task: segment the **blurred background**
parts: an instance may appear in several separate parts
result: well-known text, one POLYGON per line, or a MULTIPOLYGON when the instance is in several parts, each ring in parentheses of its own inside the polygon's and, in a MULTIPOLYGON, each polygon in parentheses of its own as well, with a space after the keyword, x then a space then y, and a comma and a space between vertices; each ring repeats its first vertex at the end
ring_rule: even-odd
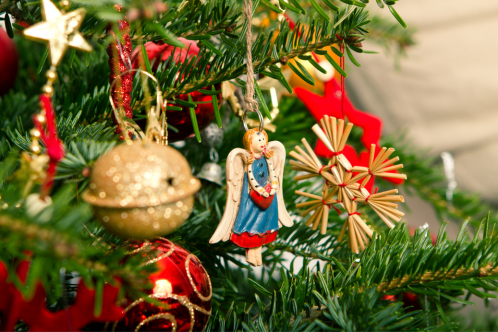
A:
MULTIPOLYGON (((497 54, 498 50, 498 38, 490 37, 498 28, 498 2, 490 0, 479 1, 479 6, 471 6, 467 0, 442 0, 436 1, 420 0, 416 1, 400 1, 396 7, 408 26, 416 29, 415 44, 407 49, 407 57, 400 60, 398 71, 394 66, 392 57, 383 52, 377 55, 360 54, 357 58, 363 67, 355 70, 346 81, 348 89, 354 94, 356 106, 380 116, 385 124, 384 133, 389 134, 406 130, 411 141, 418 146, 430 148, 432 153, 439 154, 444 151, 450 152, 455 160, 456 179, 460 188, 478 193, 489 202, 497 202, 498 192, 498 177, 493 176, 498 160, 498 81, 496 77, 498 70, 497 54)), ((379 46, 367 44, 365 48, 380 51, 379 46)), ((388 11, 376 10, 378 15, 389 15, 388 11)))
MULTIPOLYGON (((498 2, 490 0, 479 1, 479 6, 470 6, 468 1, 458 0, 444 0, 436 1, 420 0, 416 1, 400 1, 397 5, 398 11, 410 28, 415 29, 415 44, 407 48, 405 57, 397 58, 377 44, 365 43, 365 49, 379 51, 378 55, 358 54, 357 59, 362 65, 362 69, 352 66, 348 69, 351 73, 346 82, 346 88, 356 107, 380 116, 384 122, 383 135, 406 133, 410 142, 418 147, 428 149, 430 154, 439 155, 443 152, 449 152, 454 160, 454 176, 459 189, 476 193, 495 207, 498 203, 498 177, 494 176, 498 159, 498 82, 496 78, 498 71, 498 39, 490 37, 490 32, 498 30, 498 2)), ((420 223, 426 220, 431 224, 436 221, 429 208, 417 206, 423 203, 415 199, 411 202, 413 218, 407 217, 415 223, 420 223)), ((389 17, 389 12, 372 7, 376 15, 389 17)))
MULTIPOLYGON (((363 67, 348 66, 349 75, 346 81, 346 88, 356 108, 378 115, 384 121, 383 135, 406 134, 411 144, 429 150, 429 155, 438 156, 445 152, 450 153, 454 160, 454 176, 459 190, 474 192, 496 208, 498 204, 498 177, 494 174, 498 164, 498 73, 498 39, 492 36, 498 29, 498 1, 488 0, 478 1, 479 6, 465 0, 413 1, 399 1, 395 7, 410 29, 415 29, 414 39, 415 44, 407 48, 405 57, 397 58, 377 44, 365 42, 364 49, 379 51, 378 55, 364 54, 354 55, 363 67)), ((432 232, 436 234, 440 224, 433 208, 419 197, 405 192, 408 210, 405 219, 411 227, 419 227, 427 223, 432 232)), ((449 237, 455 238, 460 226, 461 220, 448 224, 449 237)), ((466 311, 480 311, 484 306, 483 300, 473 297, 476 307, 467 307, 466 311)), ((389 17, 390 12, 370 7, 376 15, 389 17)), ((496 313, 498 306, 495 299, 489 303, 496 313)))

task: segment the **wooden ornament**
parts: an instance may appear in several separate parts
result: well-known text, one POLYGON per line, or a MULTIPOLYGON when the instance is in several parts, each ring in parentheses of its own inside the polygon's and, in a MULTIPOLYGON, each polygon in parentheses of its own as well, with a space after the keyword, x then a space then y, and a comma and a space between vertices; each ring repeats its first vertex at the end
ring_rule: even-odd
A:
MULTIPOLYGON (((245 149, 237 148, 231 151, 226 162, 227 200, 225 211, 219 225, 210 240, 212 244, 217 242, 230 240, 236 245, 246 249, 246 261, 255 266, 262 265, 262 246, 272 242, 276 239, 279 228, 283 226, 292 227, 293 222, 284 205, 282 183, 286 154, 284 145, 277 141, 268 142, 268 136, 265 130, 259 131, 257 127, 246 131, 243 140, 245 149)), ((302 161, 311 162, 307 157, 303 157, 302 161)), ((315 194, 310 196, 311 198, 315 198, 315 194)))
POLYGON ((295 159, 290 161, 293 169, 301 173, 293 178, 298 181, 321 176, 325 181, 321 196, 301 191, 295 191, 300 196, 305 197, 310 200, 297 203, 296 208, 303 209, 302 218, 310 215, 305 224, 316 230, 321 223, 320 234, 326 234, 328 218, 331 208, 338 210, 337 205, 345 209, 348 215, 340 234, 338 240, 342 240, 347 230, 348 238, 348 245, 354 253, 358 253, 368 245, 373 235, 373 231, 368 225, 357 210, 358 203, 368 204, 384 223, 392 229, 402 218, 405 214, 398 210, 397 202, 404 202, 403 196, 397 194, 397 189, 371 194, 364 186, 372 176, 406 179, 406 175, 389 172, 403 168, 402 164, 394 165, 399 159, 398 157, 390 158, 395 149, 389 148, 382 148, 379 153, 375 156, 375 144, 371 145, 369 167, 353 166, 342 152, 353 127, 353 123, 347 123, 343 120, 325 115, 320 121, 320 125, 316 124, 311 128, 317 136, 332 153, 329 157, 328 163, 323 165, 304 137, 302 140, 305 150, 298 146, 288 154, 295 159))

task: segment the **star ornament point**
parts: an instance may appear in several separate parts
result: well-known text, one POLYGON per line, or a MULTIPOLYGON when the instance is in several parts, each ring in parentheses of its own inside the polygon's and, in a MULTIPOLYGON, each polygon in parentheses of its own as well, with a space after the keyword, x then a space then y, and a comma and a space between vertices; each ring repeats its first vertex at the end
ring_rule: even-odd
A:
POLYGON ((47 41, 49 46, 50 56, 52 66, 57 66, 66 51, 70 47, 89 52, 93 49, 92 48, 78 30, 86 14, 85 9, 80 8, 66 14, 61 13, 53 3, 49 0, 42 0, 42 12, 44 21, 34 25, 24 30, 24 35, 28 38, 36 40, 47 41))

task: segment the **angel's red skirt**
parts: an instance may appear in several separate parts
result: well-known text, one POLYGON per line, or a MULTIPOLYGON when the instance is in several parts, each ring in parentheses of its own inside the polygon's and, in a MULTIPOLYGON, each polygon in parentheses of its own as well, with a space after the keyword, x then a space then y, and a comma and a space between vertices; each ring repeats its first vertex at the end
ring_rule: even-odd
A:
POLYGON ((253 234, 246 232, 239 234, 233 233, 231 237, 231 241, 238 246, 245 248, 256 248, 271 242, 275 241, 277 235, 277 231, 269 231, 263 234, 253 234))

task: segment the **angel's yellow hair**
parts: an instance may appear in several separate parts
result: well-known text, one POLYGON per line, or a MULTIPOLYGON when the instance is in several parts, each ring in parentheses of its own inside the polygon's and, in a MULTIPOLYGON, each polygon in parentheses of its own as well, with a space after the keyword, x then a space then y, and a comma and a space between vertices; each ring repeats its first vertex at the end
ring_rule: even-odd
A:
MULTIPOLYGON (((259 132, 259 128, 254 128, 247 130, 245 134, 244 133, 243 142, 244 148, 248 151, 252 153, 251 144, 253 136, 259 132)), ((271 158, 273 156, 273 152, 272 150, 266 149, 264 154, 267 159, 271 158)), ((265 136, 265 137, 268 144, 268 136, 265 130, 262 130, 262 132, 265 136)), ((254 162, 250 159, 250 163, 254 162)))

